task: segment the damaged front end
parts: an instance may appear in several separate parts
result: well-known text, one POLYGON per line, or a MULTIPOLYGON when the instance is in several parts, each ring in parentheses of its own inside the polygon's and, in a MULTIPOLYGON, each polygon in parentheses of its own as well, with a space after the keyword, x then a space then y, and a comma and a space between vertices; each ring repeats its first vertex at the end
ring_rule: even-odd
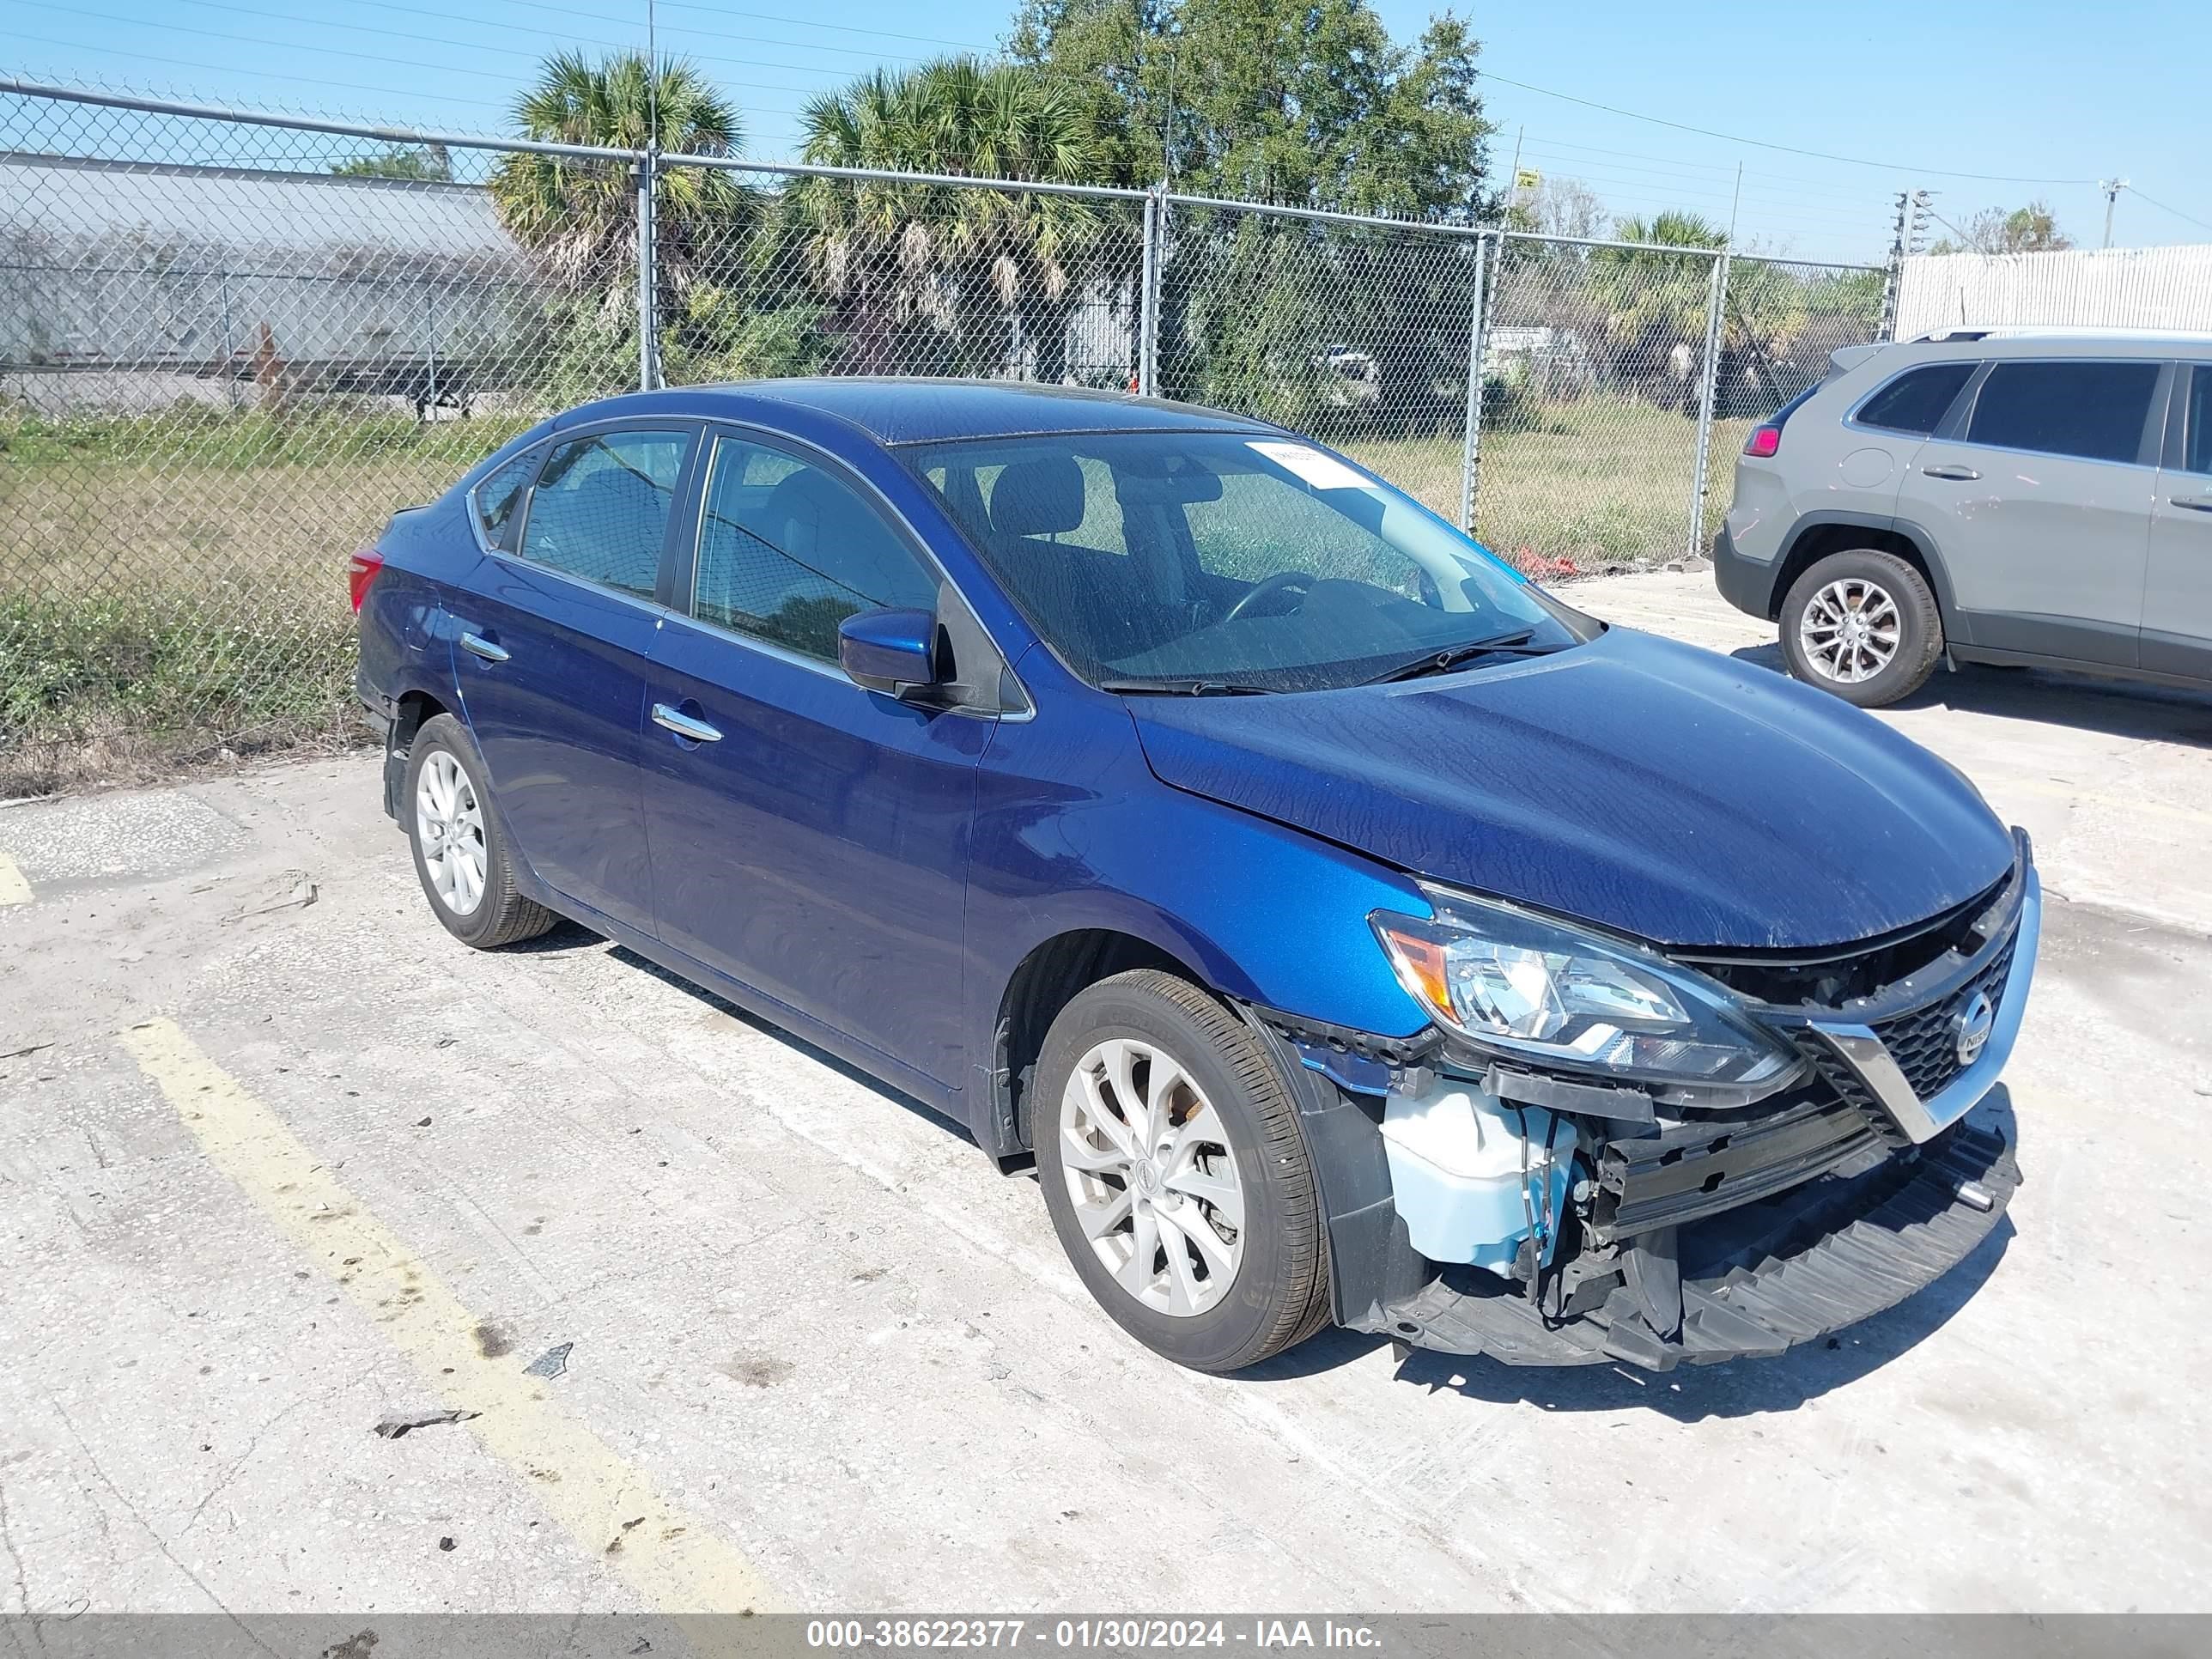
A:
POLYGON ((1402 1344, 1535 1365, 1624 1361, 1650 1369, 1777 1353, 1891 1307, 1948 1271, 1995 1229, 2019 1181, 2001 1074, 2018 1032, 2041 926, 2039 889, 2026 837, 2016 833, 2014 866, 1993 888, 1953 910, 1881 939, 1822 951, 1658 952, 1455 895, 1439 895, 1435 918, 1376 920, 1409 989, 1436 1013, 1439 1036, 1426 1045, 1365 1046, 1350 1035, 1279 1024, 1308 1072, 1333 1080, 1307 1115, 1325 1174, 1339 1320, 1402 1344))

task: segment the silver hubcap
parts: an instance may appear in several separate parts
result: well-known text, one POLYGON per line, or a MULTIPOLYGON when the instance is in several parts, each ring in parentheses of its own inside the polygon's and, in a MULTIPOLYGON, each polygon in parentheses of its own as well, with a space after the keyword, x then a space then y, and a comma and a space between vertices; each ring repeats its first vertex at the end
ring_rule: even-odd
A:
POLYGON ((1076 1216, 1094 1253, 1125 1291, 1146 1307, 1178 1317, 1201 1314, 1218 1304, 1233 1284, 1242 1260, 1245 1204, 1224 1125, 1198 1086, 1170 1055, 1145 1042, 1115 1038, 1095 1046, 1078 1061, 1064 1093, 1060 1123, 1061 1163, 1076 1216))
POLYGON ((418 844, 434 891, 448 909, 457 915, 471 915, 481 903, 485 886, 487 862, 483 811, 476 790, 465 770, 450 753, 440 750, 428 757, 419 775, 416 805, 418 844))
POLYGON ((1896 602, 1884 588, 1863 578, 1844 578, 1829 583, 1815 593, 1803 612, 1798 629, 1800 646, 1807 660, 1824 677, 1842 683, 1861 683, 1881 673, 1895 658, 1901 638, 1901 619, 1896 602))

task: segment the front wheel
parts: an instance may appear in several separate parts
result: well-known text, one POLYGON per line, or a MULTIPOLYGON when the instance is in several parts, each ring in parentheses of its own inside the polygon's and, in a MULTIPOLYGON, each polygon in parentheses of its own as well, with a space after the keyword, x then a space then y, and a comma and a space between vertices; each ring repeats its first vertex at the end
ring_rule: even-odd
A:
POLYGON ((1792 586, 1784 602, 1779 620, 1784 655, 1791 675, 1863 708, 1883 707, 1911 695, 1924 685, 1942 654, 1943 635, 1940 610, 1923 575, 1893 553, 1856 549, 1818 559, 1792 586))
POLYGON ((1287 1081, 1256 1034, 1205 991, 1168 973, 1145 969, 1115 975, 1079 993, 1053 1023, 1036 1070, 1034 1136, 1040 1177, 1055 1231, 1085 1286, 1122 1328, 1164 1357, 1203 1371, 1232 1371, 1257 1363, 1311 1335, 1328 1317, 1327 1250, 1316 1187, 1287 1081))

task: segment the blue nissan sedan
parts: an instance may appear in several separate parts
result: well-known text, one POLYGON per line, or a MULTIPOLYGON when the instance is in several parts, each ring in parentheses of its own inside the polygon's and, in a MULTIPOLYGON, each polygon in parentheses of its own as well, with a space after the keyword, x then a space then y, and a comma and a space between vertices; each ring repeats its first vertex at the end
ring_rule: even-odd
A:
POLYGON ((573 920, 849 1061, 952 1119, 1006 1170, 1034 1168, 1061 1245, 1107 1314, 1160 1354, 1208 1371, 1249 1367, 1335 1322, 1399 1343, 1535 1365, 1620 1360, 1650 1369, 1780 1352, 1889 1307, 1948 1270, 1994 1230, 2019 1180, 2002 1087, 2038 948, 2040 893, 2028 847, 1954 769, 1856 709, 1759 668, 1598 622, 1528 583, 1434 514, 1347 459, 1278 426, 1158 400, 998 383, 838 379, 626 395, 559 415, 501 448, 434 505, 402 512, 352 566, 362 701, 386 736, 385 807, 405 829, 432 911, 465 944, 491 949, 573 920))

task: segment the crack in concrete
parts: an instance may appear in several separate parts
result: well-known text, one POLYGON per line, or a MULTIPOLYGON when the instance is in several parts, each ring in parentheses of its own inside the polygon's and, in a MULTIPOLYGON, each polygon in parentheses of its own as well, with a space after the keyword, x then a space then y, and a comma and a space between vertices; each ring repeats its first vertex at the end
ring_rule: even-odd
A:
POLYGON ((108 1475, 59 1399, 49 1393, 46 1398, 98 1480, 144 1532, 160 1554, 189 1581, 248 1641, 273 1659, 284 1659, 224 1603, 200 1576, 181 1560, 133 1500, 108 1475))
POLYGON ((27 1615, 31 1613, 26 1565, 10 1528, 5 1482, 0 1482, 0 1547, 4 1547, 13 1569, 15 1587, 21 1613, 27 1615))

